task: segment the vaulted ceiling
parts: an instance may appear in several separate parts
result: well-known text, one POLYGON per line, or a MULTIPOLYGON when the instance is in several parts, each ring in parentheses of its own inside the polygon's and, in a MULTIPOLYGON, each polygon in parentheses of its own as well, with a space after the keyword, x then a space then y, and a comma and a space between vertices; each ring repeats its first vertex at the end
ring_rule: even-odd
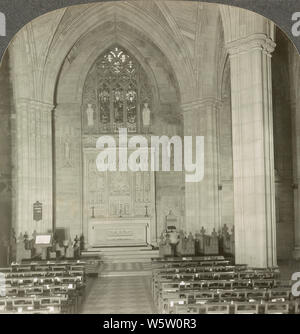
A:
POLYGON ((141 54, 145 61, 157 53, 157 61, 161 53, 160 61, 166 65, 174 76, 182 104, 203 97, 218 97, 220 93, 219 89, 226 58, 222 21, 218 5, 194 2, 145 0, 141 1, 94 3, 87 5, 74 6, 49 13, 38 18, 27 25, 17 34, 10 48, 16 74, 22 83, 30 77, 30 93, 20 86, 18 91, 21 96, 26 98, 28 94, 36 99, 55 104, 55 88, 64 68, 64 64, 74 62, 76 58, 85 53, 87 62, 93 59, 92 55, 109 43, 109 39, 118 37, 139 49, 142 43, 150 44, 150 54, 141 54), (87 47, 92 52, 87 52, 87 47), (23 49, 25 53, 19 52, 23 49))

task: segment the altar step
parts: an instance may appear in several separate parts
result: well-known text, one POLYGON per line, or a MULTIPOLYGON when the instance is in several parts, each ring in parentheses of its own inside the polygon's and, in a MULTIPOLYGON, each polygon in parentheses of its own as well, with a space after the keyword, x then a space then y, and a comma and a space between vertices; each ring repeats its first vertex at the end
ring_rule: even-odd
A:
POLYGON ((141 246, 135 247, 129 246, 131 247, 97 247, 89 248, 87 251, 83 252, 83 255, 97 256, 101 258, 102 263, 151 263, 151 258, 155 258, 159 256, 158 250, 154 250, 150 247, 146 246, 141 246))

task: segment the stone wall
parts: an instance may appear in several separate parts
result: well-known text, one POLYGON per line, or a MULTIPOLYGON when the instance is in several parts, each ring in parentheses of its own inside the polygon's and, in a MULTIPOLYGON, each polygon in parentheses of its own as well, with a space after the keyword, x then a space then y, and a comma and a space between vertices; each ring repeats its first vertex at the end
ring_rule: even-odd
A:
POLYGON ((292 184, 293 182, 292 142, 292 128, 289 74, 288 73, 288 59, 289 41, 281 31, 277 28, 276 35, 276 45, 272 60, 273 105, 274 133, 275 176, 276 188, 276 215, 277 237, 277 251, 278 259, 286 259, 291 257, 293 246, 294 227, 293 192, 292 184))
MULTIPOLYGON (((82 42, 77 45, 76 50, 71 51, 72 60, 66 60, 61 70, 57 88, 57 106, 55 110, 54 124, 55 140, 55 169, 54 208, 56 226, 66 228, 73 238, 76 234, 86 233, 87 217, 90 213, 83 212, 84 204, 84 187, 83 166, 84 162, 83 153, 86 149, 82 139, 90 137, 83 134, 82 113, 82 86, 85 80, 83 72, 87 74, 95 59, 91 55, 91 49, 86 47, 99 39, 99 34, 105 34, 105 31, 94 32, 89 33, 82 42), (66 161, 66 147, 69 151, 70 162, 66 161), (72 87, 77 87, 77 92, 72 91, 72 87), (80 70, 84 67, 86 72, 80 70), (89 61, 89 66, 85 65, 89 61), (71 103, 75 101, 79 103, 71 103)), ((151 134, 159 136, 165 135, 171 137, 175 135, 182 135, 182 122, 179 112, 180 99, 174 74, 167 60, 158 48, 148 41, 143 41, 136 32, 132 31, 127 39, 131 39, 130 44, 122 40, 121 35, 113 38, 116 42, 125 48, 136 57, 148 76, 153 93, 151 134), (130 49, 131 44, 137 50, 130 49)), ((171 209, 178 216, 178 220, 183 228, 184 198, 184 180, 179 173, 157 172, 155 178, 155 219, 157 219, 157 230, 158 236, 164 227, 165 217, 171 209)), ((98 49, 95 57, 100 56, 104 50, 98 49)), ((94 132, 93 136, 98 137, 94 132)))
POLYGON ((56 227, 64 228, 69 232, 69 236, 73 238, 82 233, 82 180, 83 176, 82 171, 82 146, 80 105, 69 103, 59 103, 54 111, 53 126, 55 139, 54 146, 54 177, 55 181, 54 192, 54 218, 56 227))
POLYGON ((0 266, 6 265, 6 251, 3 247, 6 241, 8 241, 12 225, 12 198, 13 194, 12 183, 12 135, 13 127, 12 123, 15 121, 11 117, 11 104, 12 92, 9 79, 9 55, 7 51, 2 61, 0 72, 0 266))

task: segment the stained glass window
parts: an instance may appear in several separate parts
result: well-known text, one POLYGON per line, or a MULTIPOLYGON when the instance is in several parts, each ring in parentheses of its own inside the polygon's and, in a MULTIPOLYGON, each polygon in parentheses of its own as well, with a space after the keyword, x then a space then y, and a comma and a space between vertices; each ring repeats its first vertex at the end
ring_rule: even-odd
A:
POLYGON ((87 132, 116 133, 120 127, 126 127, 129 133, 142 132, 142 121, 140 115, 144 105, 147 102, 151 109, 152 99, 152 95, 146 74, 136 59, 119 46, 115 45, 101 55, 97 60, 88 75, 85 83, 83 95, 83 108, 86 109, 88 105, 92 105, 95 111, 94 123, 90 121, 85 123, 85 129, 87 132))

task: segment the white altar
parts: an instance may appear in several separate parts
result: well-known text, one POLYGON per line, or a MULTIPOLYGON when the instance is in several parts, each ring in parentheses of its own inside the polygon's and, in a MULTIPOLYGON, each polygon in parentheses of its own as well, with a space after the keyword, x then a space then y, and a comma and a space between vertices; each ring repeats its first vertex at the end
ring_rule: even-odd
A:
POLYGON ((103 220, 97 219, 90 219, 89 224, 88 238, 90 247, 113 246, 136 246, 147 245, 151 243, 150 228, 151 222, 149 218, 120 218, 116 219, 112 218, 104 218, 103 220))

